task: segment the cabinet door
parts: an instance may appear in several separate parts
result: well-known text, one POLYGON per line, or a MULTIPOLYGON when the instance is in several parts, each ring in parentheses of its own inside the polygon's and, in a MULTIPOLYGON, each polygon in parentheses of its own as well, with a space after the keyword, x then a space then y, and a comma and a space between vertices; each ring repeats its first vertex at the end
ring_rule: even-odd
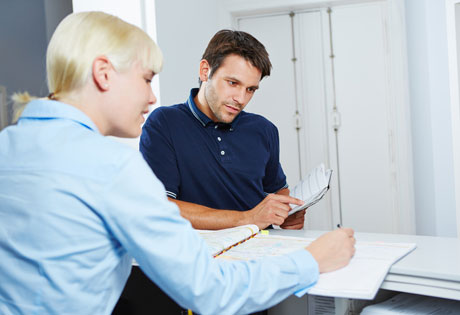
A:
MULTIPOLYGON (((330 191, 323 200, 307 211, 306 229, 329 229, 340 223, 362 232, 398 232, 403 223, 397 221, 404 217, 400 211, 409 211, 413 209, 401 209, 401 200, 399 175, 407 170, 408 164, 395 158, 398 147, 394 138, 408 136, 409 127, 402 124, 395 106, 407 106, 397 102, 391 90, 387 21, 386 2, 381 2, 337 6, 330 8, 266 16, 239 18, 239 29, 250 32, 266 46, 274 66, 273 73, 261 86, 248 109, 265 116, 278 126, 280 132, 281 150, 281 162, 287 175, 289 186, 295 185, 300 177, 321 162, 333 169, 333 178, 330 191), (293 118, 297 111, 300 115, 301 127, 298 131, 293 118)), ((405 187, 402 191, 411 191, 405 187)))
POLYGON ((384 3, 372 3, 368 4, 333 7, 331 15, 335 92, 337 110, 340 116, 340 125, 337 131, 337 143, 331 143, 331 152, 336 150, 337 159, 336 166, 339 170, 340 204, 343 225, 352 227, 360 231, 379 232, 398 232, 393 230, 393 222, 396 216, 395 166, 391 156, 394 149, 392 123, 392 118, 388 77, 384 7, 384 3))

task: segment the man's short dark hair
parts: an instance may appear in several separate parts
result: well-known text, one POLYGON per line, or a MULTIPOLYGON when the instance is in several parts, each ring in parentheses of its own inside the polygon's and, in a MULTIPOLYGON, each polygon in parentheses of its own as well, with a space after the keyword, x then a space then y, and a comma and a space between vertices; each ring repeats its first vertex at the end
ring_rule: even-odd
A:
MULTIPOLYGON (((263 44, 258 41, 258 40, 247 32, 224 29, 217 32, 210 41, 202 57, 202 59, 208 60, 211 70, 209 75, 211 78, 214 73, 221 65, 224 59, 229 55, 234 54, 242 57, 248 61, 261 72, 261 79, 269 75, 272 67, 268 53, 263 44)), ((201 80, 199 80, 200 86, 201 84, 201 80)))

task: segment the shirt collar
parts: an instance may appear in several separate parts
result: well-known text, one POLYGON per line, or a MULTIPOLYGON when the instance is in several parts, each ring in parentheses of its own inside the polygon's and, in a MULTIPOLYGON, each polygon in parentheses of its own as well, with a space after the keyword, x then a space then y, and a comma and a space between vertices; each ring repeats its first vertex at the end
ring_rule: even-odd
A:
POLYGON ((96 132, 100 133, 97 127, 91 119, 84 113, 80 110, 73 106, 58 101, 42 99, 38 99, 32 101, 27 104, 24 110, 19 119, 68 119, 74 121, 87 128, 96 132))
POLYGON ((189 97, 187 100, 187 103, 188 107, 193 115, 204 127, 209 124, 213 121, 201 111, 199 110, 194 101, 195 96, 198 94, 199 90, 198 88, 192 88, 189 97))
POLYGON ((199 93, 199 88, 192 88, 191 91, 186 103, 187 103, 189 109, 195 118, 205 127, 210 124, 214 124, 218 126, 223 129, 229 129, 233 130, 241 114, 241 112, 230 124, 222 123, 215 123, 206 115, 200 110, 199 109, 194 101, 195 96, 199 93))

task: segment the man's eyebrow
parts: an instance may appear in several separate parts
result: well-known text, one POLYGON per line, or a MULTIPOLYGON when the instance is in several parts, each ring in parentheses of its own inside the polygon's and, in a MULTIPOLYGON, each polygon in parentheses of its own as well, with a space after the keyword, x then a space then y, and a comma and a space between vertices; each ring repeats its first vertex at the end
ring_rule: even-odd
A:
MULTIPOLYGON (((224 78, 227 80, 234 81, 238 83, 243 83, 240 80, 234 77, 230 76, 224 78)), ((255 90, 259 89, 259 85, 254 85, 256 86, 249 86, 248 88, 254 89, 255 90)))
POLYGON ((242 82, 240 80, 236 78, 231 76, 227 76, 225 79, 233 81, 240 83, 242 82))

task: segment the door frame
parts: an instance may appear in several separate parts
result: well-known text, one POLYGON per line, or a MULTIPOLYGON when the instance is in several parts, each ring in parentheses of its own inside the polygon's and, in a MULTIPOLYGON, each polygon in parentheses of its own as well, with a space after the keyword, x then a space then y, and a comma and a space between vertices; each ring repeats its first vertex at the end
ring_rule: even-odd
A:
POLYGON ((459 84, 458 57, 459 51, 457 51, 457 38, 460 38, 460 34, 456 35, 456 24, 460 22, 460 21, 456 21, 456 12, 455 8, 457 4, 460 4, 460 0, 446 0, 446 24, 447 36, 448 54, 449 76, 449 84, 451 108, 451 120, 452 142, 454 177, 454 186, 456 210, 457 232, 457 237, 460 238, 460 107, 459 84))
MULTIPOLYGON (((392 138, 397 139, 396 150, 394 158, 398 161, 398 165, 404 166, 404 169, 398 169, 397 186, 396 214, 394 213, 393 229, 394 233, 415 234, 415 215, 414 198, 412 149, 410 112, 407 64, 405 18, 405 7, 404 0, 255 0, 251 1, 243 0, 236 0, 230 1, 220 0, 218 19, 222 28, 229 27, 237 28, 239 18, 244 17, 286 13, 293 11, 311 10, 350 4, 362 4, 372 2, 386 2, 388 10, 387 33, 391 34, 388 38, 388 43, 391 48, 389 52, 390 97, 393 104, 399 104, 392 108, 397 118, 394 129, 401 133, 392 138)), ((339 217, 334 201, 332 217, 339 217)))

